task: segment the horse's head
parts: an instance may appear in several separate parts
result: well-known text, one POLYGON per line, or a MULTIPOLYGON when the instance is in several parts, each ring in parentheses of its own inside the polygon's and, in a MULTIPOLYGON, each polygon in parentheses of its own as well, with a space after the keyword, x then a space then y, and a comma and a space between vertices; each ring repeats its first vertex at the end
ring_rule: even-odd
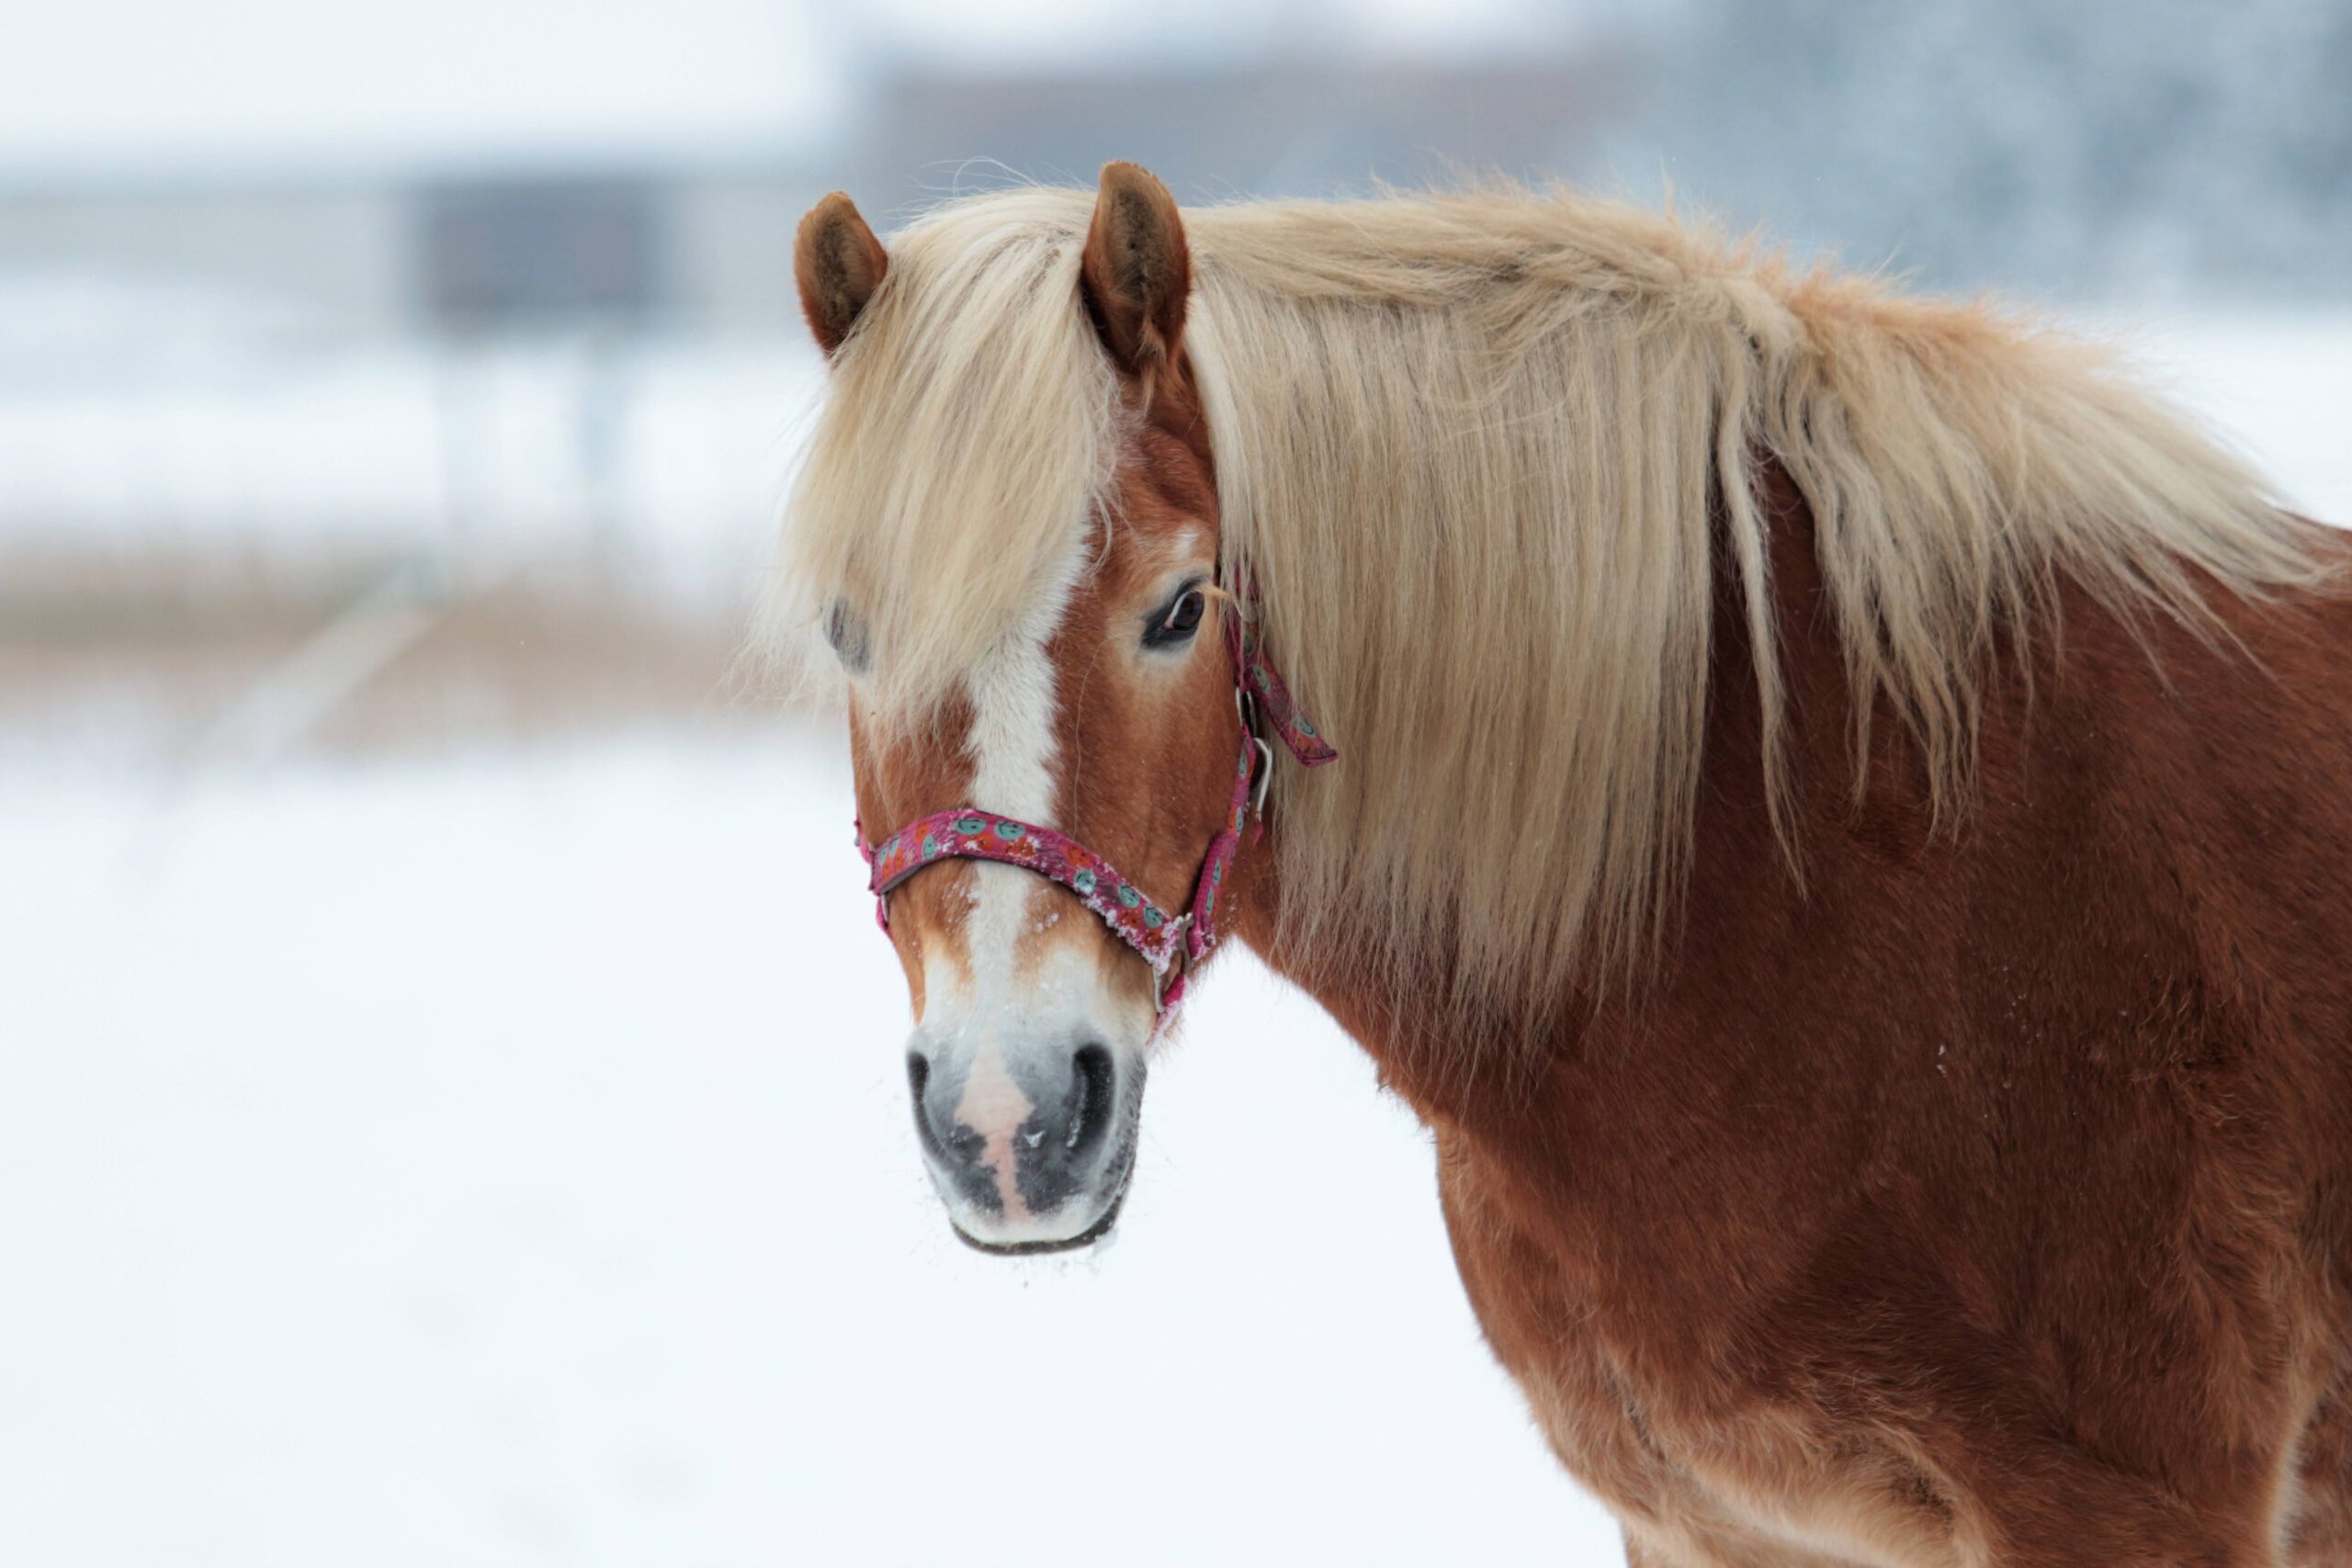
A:
MULTIPOLYGON (((1186 941, 1211 848, 1235 827, 1238 758, 1246 748, 1225 617, 1238 612, 1218 582, 1218 514, 1206 435, 1182 344, 1191 265, 1176 207, 1162 186, 1140 168, 1111 165, 1074 267, 1056 273, 1072 333, 1089 334, 1104 369, 1110 469, 1008 604, 988 607, 999 623, 910 721, 881 690, 887 670, 943 628, 890 621, 913 571, 953 570, 966 538, 929 550, 881 552, 820 608, 848 681, 857 808, 914 1011, 905 1064, 921 1150, 958 1235, 993 1251, 1078 1247, 1100 1235, 1114 1219, 1132 1168, 1147 1060, 1168 996, 1198 954, 1186 941)), ((904 376, 905 386, 866 389, 899 413, 971 367, 924 372, 869 358, 868 330, 920 334, 920 321, 874 328, 874 317, 934 310, 842 195, 812 209, 798 233, 795 267, 805 312, 844 390, 850 377, 904 376)), ((863 483, 889 487, 902 477, 886 463, 863 483)), ((927 505, 959 504, 953 475, 927 505)), ((904 465, 943 461, 939 453, 902 452, 904 465)), ((1031 440, 1017 410, 1007 440, 1031 440)), ((1043 398, 1035 420, 1058 417, 1043 398)))

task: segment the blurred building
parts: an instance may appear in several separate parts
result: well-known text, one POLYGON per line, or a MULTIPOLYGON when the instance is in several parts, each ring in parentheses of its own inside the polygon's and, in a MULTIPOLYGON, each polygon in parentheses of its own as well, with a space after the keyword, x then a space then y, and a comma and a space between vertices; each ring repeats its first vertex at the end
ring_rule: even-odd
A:
POLYGON ((163 180, 0 183, 0 277, 71 279, 133 296, 159 289, 250 305, 306 328, 346 334, 481 333, 585 327, 716 333, 775 331, 794 310, 788 260, 792 227, 819 189, 802 160, 787 158, 642 170, 618 166, 553 172, 529 165, 460 175, 209 173, 163 180))
POLYGON ((1524 62, 1247 63, 1172 73, 1109 71, 1027 77, 901 70, 874 73, 859 85, 842 135, 747 155, 733 150, 648 162, 492 157, 456 171, 381 164, 349 172, 207 169, 173 176, 0 179, 0 276, 50 274, 133 291, 157 287, 250 303, 330 333, 477 336, 580 329, 721 334, 786 331, 796 317, 788 256, 796 220, 822 190, 845 184, 883 220, 950 194, 1027 177, 1088 182, 1108 155, 1145 161, 1188 200, 1355 189, 1476 174, 1537 177, 1578 164, 1604 126, 1624 111, 1622 72, 1586 56, 1524 62))

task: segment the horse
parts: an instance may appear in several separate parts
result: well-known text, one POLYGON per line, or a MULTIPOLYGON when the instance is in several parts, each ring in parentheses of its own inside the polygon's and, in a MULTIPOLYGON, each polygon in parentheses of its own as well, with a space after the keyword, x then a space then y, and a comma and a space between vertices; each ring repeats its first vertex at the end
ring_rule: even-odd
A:
POLYGON ((838 192, 800 225, 795 278, 829 381, 787 510, 772 636, 829 641, 845 677, 859 837, 915 1018, 906 1058, 919 1149, 958 1236, 1001 1252, 1083 1246, 1111 1224, 1128 1181, 1147 1069, 1184 990, 1228 936, 1320 1001, 1432 1132, 1442 1210, 1469 1303, 1559 1460, 1617 1516, 1634 1568, 2187 1568, 2352 1563, 2352 654, 2346 547, 2094 346, 2011 311, 1922 299, 1676 219, 1557 191, 1508 186, 1184 209, 1143 169, 1113 163, 1094 190, 1026 187, 950 201, 884 242, 838 192))

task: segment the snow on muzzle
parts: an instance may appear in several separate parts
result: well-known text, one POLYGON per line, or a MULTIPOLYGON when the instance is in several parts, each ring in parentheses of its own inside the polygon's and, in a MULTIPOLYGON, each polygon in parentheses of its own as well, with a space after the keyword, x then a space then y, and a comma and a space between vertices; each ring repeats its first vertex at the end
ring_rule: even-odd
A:
POLYGON ((960 1239, 993 1252, 1038 1252, 1081 1247, 1102 1235, 1115 1218, 1132 1170, 1145 1074, 1141 1053, 1115 1050, 1081 1030, 1067 1028, 1007 1042, 995 1031, 941 1041, 918 1029, 906 1057, 916 1131, 928 1171, 960 1239))

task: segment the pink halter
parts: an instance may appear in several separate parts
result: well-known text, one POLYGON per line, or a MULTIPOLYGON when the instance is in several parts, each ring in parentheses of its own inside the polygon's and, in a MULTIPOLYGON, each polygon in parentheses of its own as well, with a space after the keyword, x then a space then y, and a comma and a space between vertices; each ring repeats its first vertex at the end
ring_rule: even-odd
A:
POLYGON ((1254 647, 1246 646, 1238 613, 1229 602, 1221 607, 1235 670, 1240 739, 1228 821, 1209 843, 1187 911, 1170 916, 1100 855, 1054 829, 969 807, 937 812, 907 824, 876 847, 869 847, 859 825, 858 847, 871 867, 869 888, 876 896, 877 921, 888 933, 888 895, 899 885, 935 861, 974 858, 1018 866, 1068 887, 1150 966, 1157 1012, 1162 1026, 1182 998, 1187 975, 1217 941, 1217 918, 1223 881, 1272 780, 1272 750, 1256 733, 1255 716, 1262 716, 1301 764, 1313 768, 1337 760, 1338 753, 1296 710, 1286 686, 1254 647))

